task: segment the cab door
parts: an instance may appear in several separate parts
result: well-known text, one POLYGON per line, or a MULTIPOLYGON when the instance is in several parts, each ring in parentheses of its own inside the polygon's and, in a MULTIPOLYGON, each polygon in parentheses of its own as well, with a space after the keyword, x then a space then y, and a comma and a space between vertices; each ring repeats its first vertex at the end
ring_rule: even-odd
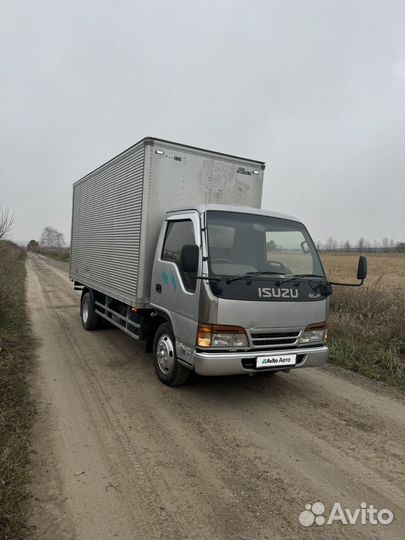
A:
MULTIPOLYGON (((182 247, 187 244, 197 244, 200 248, 200 232, 198 212, 188 212, 169 217, 166 221, 165 228, 159 239, 154 263, 151 290, 151 304, 161 309, 169 314, 176 339, 176 353, 179 358, 191 362, 191 353, 195 346, 198 318, 198 310, 200 283, 192 274, 181 272, 180 261, 182 247)), ((200 254, 199 269, 201 266, 201 256, 200 254)))

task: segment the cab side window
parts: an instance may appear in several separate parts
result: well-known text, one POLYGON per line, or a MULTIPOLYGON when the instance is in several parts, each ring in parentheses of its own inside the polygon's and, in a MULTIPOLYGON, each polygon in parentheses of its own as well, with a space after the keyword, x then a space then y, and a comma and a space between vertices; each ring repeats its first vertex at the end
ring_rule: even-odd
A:
POLYGON ((183 220, 179 221, 169 221, 167 227, 162 253, 162 260, 172 262, 176 264, 178 268, 183 281, 184 286, 188 292, 194 292, 196 288, 196 278, 189 273, 182 272, 180 268, 180 260, 182 247, 187 244, 195 244, 195 239, 193 225, 191 220, 183 220))

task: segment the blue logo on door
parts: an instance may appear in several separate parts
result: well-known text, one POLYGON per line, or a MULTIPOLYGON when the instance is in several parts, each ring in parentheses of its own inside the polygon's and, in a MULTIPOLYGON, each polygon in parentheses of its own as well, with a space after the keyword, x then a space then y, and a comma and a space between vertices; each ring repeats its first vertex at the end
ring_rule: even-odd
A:
POLYGON ((162 278, 165 284, 167 285, 171 285, 175 291, 177 288, 177 284, 175 276, 172 270, 170 272, 170 276, 164 271, 162 271, 162 278))

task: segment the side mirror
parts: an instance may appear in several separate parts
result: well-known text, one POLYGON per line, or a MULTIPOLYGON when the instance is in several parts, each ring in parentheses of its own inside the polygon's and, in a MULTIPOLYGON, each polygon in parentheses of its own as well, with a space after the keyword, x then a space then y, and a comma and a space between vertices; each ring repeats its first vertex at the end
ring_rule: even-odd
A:
POLYGON ((357 274, 357 279, 360 280, 360 283, 354 283, 356 284, 348 283, 331 282, 328 284, 332 285, 343 286, 355 287, 359 287, 362 286, 365 279, 367 275, 367 258, 364 256, 360 256, 359 258, 357 274))
POLYGON ((198 268, 199 256, 199 247, 195 244, 187 244, 182 247, 180 259, 180 268, 182 272, 189 273, 197 273, 198 268))
POLYGON ((359 258, 357 274, 357 279, 362 280, 366 279, 367 273, 367 258, 364 256, 360 256, 359 258))

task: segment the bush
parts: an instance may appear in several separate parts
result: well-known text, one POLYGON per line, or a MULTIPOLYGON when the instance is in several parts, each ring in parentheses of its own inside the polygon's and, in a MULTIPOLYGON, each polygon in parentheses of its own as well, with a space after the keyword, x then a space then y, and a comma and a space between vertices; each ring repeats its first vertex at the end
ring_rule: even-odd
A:
POLYGON ((23 256, 24 252, 22 249, 12 242, 1 240, 0 243, 0 320, 7 318, 10 310, 14 304, 16 296, 18 293, 17 289, 18 283, 14 280, 10 279, 10 271, 14 266, 18 258, 23 256))
POLYGON ((402 288, 390 288, 381 286, 381 282, 377 280, 374 284, 357 289, 335 287, 331 298, 330 341, 331 361, 373 378, 387 382, 394 385, 402 385, 404 381, 405 324, 404 309, 404 294, 402 288))

